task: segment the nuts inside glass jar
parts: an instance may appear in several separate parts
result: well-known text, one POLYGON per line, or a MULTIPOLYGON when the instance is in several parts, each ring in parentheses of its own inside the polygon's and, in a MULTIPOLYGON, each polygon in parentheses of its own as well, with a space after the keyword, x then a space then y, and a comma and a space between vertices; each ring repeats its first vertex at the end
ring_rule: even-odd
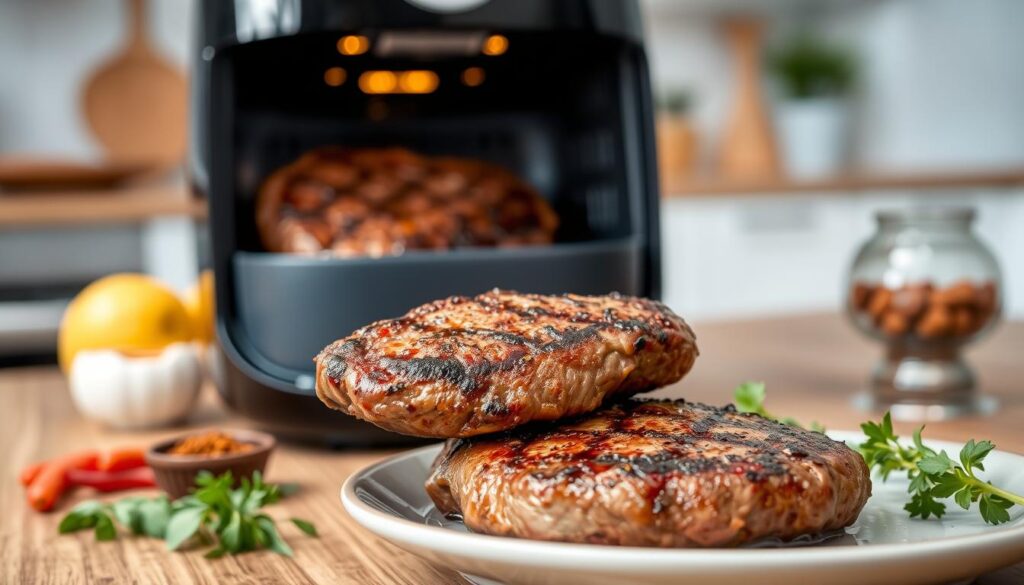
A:
POLYGON ((980 330, 991 320, 997 309, 997 289, 994 281, 977 282, 969 280, 959 280, 942 288, 929 281, 916 282, 895 288, 887 287, 883 284, 860 281, 853 284, 850 291, 849 301, 855 313, 868 320, 880 331, 890 337, 915 336, 922 339, 936 339, 969 336, 980 330))

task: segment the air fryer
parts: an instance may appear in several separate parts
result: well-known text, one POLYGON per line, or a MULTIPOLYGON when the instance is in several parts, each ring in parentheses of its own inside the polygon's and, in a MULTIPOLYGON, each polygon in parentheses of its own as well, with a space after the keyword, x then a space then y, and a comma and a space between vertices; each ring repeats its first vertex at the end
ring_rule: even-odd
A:
POLYGON ((650 91, 637 4, 620 0, 316 0, 199 2, 193 104, 192 178, 197 191, 209 199, 212 259, 216 282, 217 330, 223 358, 220 392, 233 409, 272 431, 350 445, 385 444, 410 440, 325 408, 315 396, 313 356, 327 344, 374 320, 397 316, 424 302, 452 295, 472 295, 497 287, 524 292, 602 294, 614 291, 657 298, 660 286, 656 176, 650 91), (553 245, 420 251, 382 258, 343 258, 270 253, 263 248, 256 229, 254 203, 263 179, 310 149, 326 145, 353 147, 402 146, 421 153, 476 158, 504 166, 533 184, 557 211, 561 222, 553 245), (436 75, 436 87, 417 87, 411 94, 367 83, 366 72, 428 71, 436 75))

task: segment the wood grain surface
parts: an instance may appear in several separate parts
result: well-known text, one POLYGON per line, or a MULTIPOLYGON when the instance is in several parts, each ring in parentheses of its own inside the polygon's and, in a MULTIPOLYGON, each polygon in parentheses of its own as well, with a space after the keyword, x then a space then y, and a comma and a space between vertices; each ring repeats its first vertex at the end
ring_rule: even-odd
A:
MULTIPOLYGON (((450 570, 434 567, 388 544, 356 525, 342 509, 337 495, 343 479, 361 467, 389 455, 389 451, 333 451, 310 445, 282 444, 271 460, 267 475, 272 481, 300 483, 299 493, 268 509, 278 519, 296 516, 314 520, 322 536, 317 539, 306 537, 293 527, 282 523, 282 531, 295 550, 294 560, 262 551, 210 561, 199 552, 169 553, 158 540, 128 537, 105 543, 94 542, 91 532, 59 537, 56 529, 61 513, 41 514, 28 509, 15 474, 26 463, 80 448, 146 444, 182 432, 182 427, 154 432, 113 431, 82 419, 71 405, 63 379, 55 367, 0 369, 0 583, 62 584, 95 583, 279 583, 284 584, 341 583, 426 585, 465 582, 450 570)), ((695 325, 702 354, 692 374, 682 382, 657 394, 720 404, 730 401, 731 387, 744 379, 761 379, 768 383, 771 410, 807 420, 816 419, 832 429, 851 428, 869 416, 850 407, 850 397, 861 389, 879 349, 860 337, 839 317, 823 315, 743 322, 699 323, 695 325)), ((1000 448, 1024 453, 1024 398, 1019 381, 1024 378, 1024 324, 1005 325, 969 353, 985 391, 999 397, 1003 406, 995 416, 929 424, 926 436, 937 439, 992 438, 1000 448)), ((246 423, 226 413, 213 392, 208 390, 188 427, 244 427, 246 423)), ((979 578, 981 585, 1024 584, 1024 564, 979 578)), ((82 489, 64 501, 59 509, 66 510, 75 502, 95 496, 82 489)))

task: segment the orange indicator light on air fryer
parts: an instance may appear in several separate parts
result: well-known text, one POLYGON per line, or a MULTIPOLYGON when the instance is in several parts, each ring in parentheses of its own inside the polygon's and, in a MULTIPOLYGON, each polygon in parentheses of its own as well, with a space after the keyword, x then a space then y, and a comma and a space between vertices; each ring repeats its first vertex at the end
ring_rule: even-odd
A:
POLYGON ((509 42, 505 36, 496 34, 488 37, 484 42, 481 50, 483 54, 490 56, 496 56, 504 54, 508 50, 509 42))
POLYGON ((330 67, 324 73, 324 80, 327 85, 333 87, 337 87, 343 84, 348 76, 344 68, 338 67, 330 67))
POLYGON ((363 72, 359 78, 358 85, 363 92, 369 94, 428 94, 434 92, 439 84, 439 77, 434 71, 424 70, 392 71, 381 70, 363 72))
POLYGON ((461 76, 461 80, 463 84, 469 87, 476 87, 481 85, 485 79, 485 73, 482 67, 469 67, 462 72, 461 76))
POLYGON ((359 78, 359 87, 365 93, 371 94, 394 93, 397 88, 397 77, 393 71, 368 71, 361 74, 359 78))
POLYGON ((432 71, 424 70, 411 70, 399 73, 398 84, 401 91, 405 93, 424 94, 433 92, 437 87, 439 83, 437 74, 432 71))
POLYGON ((337 45, 337 49, 341 54, 349 56, 360 55, 368 51, 370 45, 368 37, 360 35, 347 35, 338 40, 337 45))

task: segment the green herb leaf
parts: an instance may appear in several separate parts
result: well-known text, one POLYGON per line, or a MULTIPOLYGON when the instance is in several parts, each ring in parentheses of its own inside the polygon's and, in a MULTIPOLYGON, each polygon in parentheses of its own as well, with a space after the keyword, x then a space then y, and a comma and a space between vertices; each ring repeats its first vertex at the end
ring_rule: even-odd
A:
POLYGON ((96 514, 96 524, 94 532, 97 541, 108 541, 116 539, 117 533, 116 529, 110 515, 104 512, 96 514))
MULTIPOLYGON (((923 424, 922 426, 917 428, 913 433, 912 437, 913 443, 916 449, 920 451, 924 451, 925 447, 922 440, 922 433, 924 428, 923 424)), ((888 411, 885 416, 889 416, 888 411)))
MULTIPOLYGON (((912 476, 908 488, 908 492, 913 493, 923 493, 928 491, 931 489, 934 495, 934 487, 933 489, 926 475, 918 473, 912 476)), ((944 496, 953 495, 951 494, 956 491, 955 489, 944 496)), ((957 490, 959 487, 959 483, 956 487, 957 490)))
POLYGON ((938 500, 952 497, 955 503, 967 511, 977 501, 980 514, 985 521, 994 524, 1009 521, 1009 510, 1014 504, 1024 505, 1024 496, 1010 493, 981 480, 974 475, 974 470, 984 471, 983 459, 996 447, 989 441, 969 440, 959 452, 959 461, 955 461, 944 451, 937 452, 923 443, 922 436, 923 426, 913 433, 912 446, 903 446, 894 432, 890 416, 887 412, 880 423, 869 421, 860 425, 867 439, 858 447, 866 462, 884 481, 894 472, 904 472, 909 480, 908 490, 912 500, 904 507, 914 518, 941 517, 945 512, 945 504, 938 500))
POLYGON ((979 506, 979 510, 984 520, 991 524, 999 524, 1007 522, 1011 519, 1007 510, 1014 505, 1012 502, 996 495, 988 494, 984 494, 980 497, 979 506))
POLYGON ((64 534, 95 527, 100 516, 106 514, 106 504, 93 500, 88 500, 78 504, 63 518, 58 526, 58 533, 64 534))
POLYGON ((165 495, 155 499, 145 501, 139 504, 138 509, 138 514, 140 533, 155 538, 164 538, 167 531, 168 524, 172 511, 172 507, 170 502, 165 495))
POLYGON ((918 517, 926 519, 932 516, 939 518, 945 514, 945 505, 937 501, 926 493, 913 494, 910 502, 903 507, 909 513, 911 518, 918 517))
POLYGON ((224 474, 214 477, 208 474, 200 474, 196 481, 198 488, 193 494, 194 498, 203 504, 212 507, 224 509, 229 509, 233 507, 231 487, 233 483, 233 479, 230 472, 225 472, 224 474))
POLYGON ((257 518, 258 525, 266 537, 269 544, 269 548, 275 552, 289 557, 293 556, 293 551, 280 536, 272 519, 264 515, 257 518))
POLYGON ((984 440, 976 443, 972 438, 960 451, 959 458, 964 468, 969 470, 973 468, 984 471, 983 460, 995 447, 990 441, 984 440))
POLYGON ((66 534, 74 532, 82 528, 82 522, 85 517, 79 514, 72 512, 70 512, 62 519, 58 526, 58 530, 59 534, 66 534))
POLYGON ((318 535, 316 527, 310 522, 302 519, 296 518, 291 518, 291 522, 301 530, 301 531, 310 536, 317 537, 318 535))
POLYGON ((757 413, 759 414, 764 411, 764 402, 766 395, 766 385, 762 382, 744 382, 737 387, 734 391, 734 400, 736 408, 741 412, 757 413))
MULTIPOLYGON (((205 555, 210 558, 265 548, 290 557, 293 551, 280 536, 272 518, 260 512, 261 508, 281 499, 283 491, 276 485, 266 483, 258 472, 250 478, 242 478, 238 488, 232 488, 233 480, 229 472, 216 477, 208 472, 201 472, 196 481, 197 488, 193 493, 172 502, 165 496, 151 498, 129 497, 109 505, 95 501, 82 502, 63 518, 58 528, 61 534, 93 527, 97 540, 116 539, 118 523, 135 533, 164 539, 169 550, 177 550, 187 542, 215 546, 205 555)), ((316 537, 316 530, 311 523, 298 519, 291 519, 306 534, 316 537)))
POLYGON ((129 528, 135 535, 145 534, 142 525, 141 507, 148 501, 144 498, 138 497, 131 497, 112 503, 111 509, 116 520, 122 525, 129 528))
MULTIPOLYGON (((963 489, 963 482, 953 473, 941 475, 936 481, 934 486, 930 490, 933 497, 941 498, 945 498, 949 497, 963 489)), ((923 474, 918 474, 917 478, 921 478, 921 481, 928 482, 927 477, 923 474)))
POLYGON ((84 514, 72 511, 63 518, 58 527, 58 533, 63 534, 70 533, 87 528, 93 527, 96 522, 96 514, 84 514))
POLYGON ((969 487, 965 487, 957 492, 954 497, 955 503, 965 510, 969 510, 970 507, 973 501, 972 495, 972 491, 969 487))
POLYGON ((173 513, 168 522, 165 535, 166 545, 169 550, 176 550, 198 531, 206 514, 208 509, 204 507, 193 506, 181 509, 173 513))
MULTIPOLYGON (((779 422, 788 426, 804 428, 796 419, 789 417, 778 417, 768 412, 764 405, 766 394, 766 385, 762 382, 751 382, 747 381, 734 388, 733 397, 734 405, 739 412, 756 414, 762 417, 779 422)), ((814 432, 825 433, 825 427, 816 422, 811 422, 811 428, 814 432)))
POLYGON ((243 550, 241 543, 241 529, 242 521, 241 514, 235 509, 229 516, 229 520, 224 529, 219 532, 221 545, 229 552, 239 552, 243 550))
POLYGON ((941 474, 947 471, 954 469, 956 465, 954 461, 947 455, 945 451, 935 455, 927 455, 920 460, 917 465, 920 470, 927 474, 941 474))

